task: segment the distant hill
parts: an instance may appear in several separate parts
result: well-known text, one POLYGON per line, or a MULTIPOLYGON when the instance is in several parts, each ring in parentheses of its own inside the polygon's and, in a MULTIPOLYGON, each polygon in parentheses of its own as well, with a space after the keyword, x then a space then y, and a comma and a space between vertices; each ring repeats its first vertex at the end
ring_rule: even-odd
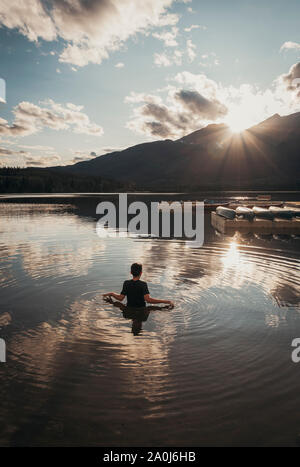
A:
POLYGON ((170 140, 158 141, 133 146, 121 151, 114 152, 97 157, 91 160, 64 167, 56 167, 55 170, 64 171, 74 174, 87 175, 95 175, 135 185, 139 188, 148 189, 178 189, 182 188, 197 189, 221 189, 230 188, 234 189, 245 188, 251 189, 268 188, 278 188, 300 189, 300 112, 282 117, 276 114, 264 121, 238 134, 233 134, 225 124, 212 124, 175 141, 170 140))

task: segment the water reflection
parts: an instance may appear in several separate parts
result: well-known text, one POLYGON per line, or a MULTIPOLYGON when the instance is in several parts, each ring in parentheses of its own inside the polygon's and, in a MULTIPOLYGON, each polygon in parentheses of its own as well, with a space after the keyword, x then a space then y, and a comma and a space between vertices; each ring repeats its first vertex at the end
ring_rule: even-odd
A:
POLYGON ((140 308, 135 308, 125 305, 121 302, 117 301, 112 301, 114 300, 108 298, 105 301, 120 309, 122 312, 124 318, 132 320, 132 332, 135 336, 139 335, 142 330, 142 323, 147 321, 149 316, 150 312, 166 310, 170 310, 170 306, 147 306, 140 308))
POLYGON ((99 239, 95 232, 95 219, 81 208, 55 205, 55 209, 9 207, 0 204, 1 227, 0 248, 0 281, 1 289, 0 337, 6 338, 8 353, 7 364, 0 367, 2 382, 0 390, 1 416, 6 422, 0 429, 0 445, 98 445, 115 446, 142 445, 173 446, 230 444, 234 438, 240 445, 247 439, 260 444, 280 443, 293 444, 300 427, 298 374, 290 360, 290 341, 300 335, 299 240, 293 239, 287 243, 273 238, 267 242, 263 239, 236 235, 229 237, 217 236, 210 226, 209 218, 205 225, 205 245, 199 249, 190 249, 181 241, 156 239, 99 239), (177 305, 174 310, 148 306, 138 312, 118 303, 107 303, 102 300, 102 291, 119 288, 127 277, 129 265, 136 260, 143 263, 144 275, 153 296, 171 296, 177 305))

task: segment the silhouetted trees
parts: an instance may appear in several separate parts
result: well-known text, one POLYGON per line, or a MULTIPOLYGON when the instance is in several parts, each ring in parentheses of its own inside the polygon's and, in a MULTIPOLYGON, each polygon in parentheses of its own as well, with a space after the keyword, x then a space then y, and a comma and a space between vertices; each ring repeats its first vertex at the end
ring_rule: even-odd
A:
POLYGON ((98 176, 83 176, 71 174, 64 172, 58 172, 50 169, 36 168, 21 168, 5 167, 0 169, 0 193, 57 193, 90 192, 113 192, 132 191, 135 187, 131 184, 122 183, 117 181, 108 180, 98 176))

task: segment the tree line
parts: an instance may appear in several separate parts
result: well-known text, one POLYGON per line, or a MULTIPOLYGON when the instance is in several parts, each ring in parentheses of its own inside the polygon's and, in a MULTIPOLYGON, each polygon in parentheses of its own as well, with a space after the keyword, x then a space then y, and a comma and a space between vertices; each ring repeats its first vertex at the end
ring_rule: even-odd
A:
POLYGON ((130 183, 124 183, 113 180, 105 179, 99 176, 76 175, 65 172, 57 171, 49 169, 37 168, 20 168, 4 167, 0 169, 0 193, 58 193, 93 192, 113 192, 132 191, 135 187, 130 183))

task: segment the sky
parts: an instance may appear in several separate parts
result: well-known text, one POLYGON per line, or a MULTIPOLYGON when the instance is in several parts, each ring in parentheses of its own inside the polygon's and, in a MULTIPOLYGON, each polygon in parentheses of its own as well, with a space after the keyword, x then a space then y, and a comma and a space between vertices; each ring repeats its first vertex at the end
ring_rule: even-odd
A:
POLYGON ((0 166, 47 166, 71 164, 139 143, 161 139, 176 139, 212 123, 226 123, 236 133, 275 114, 286 115, 300 110, 300 0, 294 0, 125 0, 0 0, 0 166))

